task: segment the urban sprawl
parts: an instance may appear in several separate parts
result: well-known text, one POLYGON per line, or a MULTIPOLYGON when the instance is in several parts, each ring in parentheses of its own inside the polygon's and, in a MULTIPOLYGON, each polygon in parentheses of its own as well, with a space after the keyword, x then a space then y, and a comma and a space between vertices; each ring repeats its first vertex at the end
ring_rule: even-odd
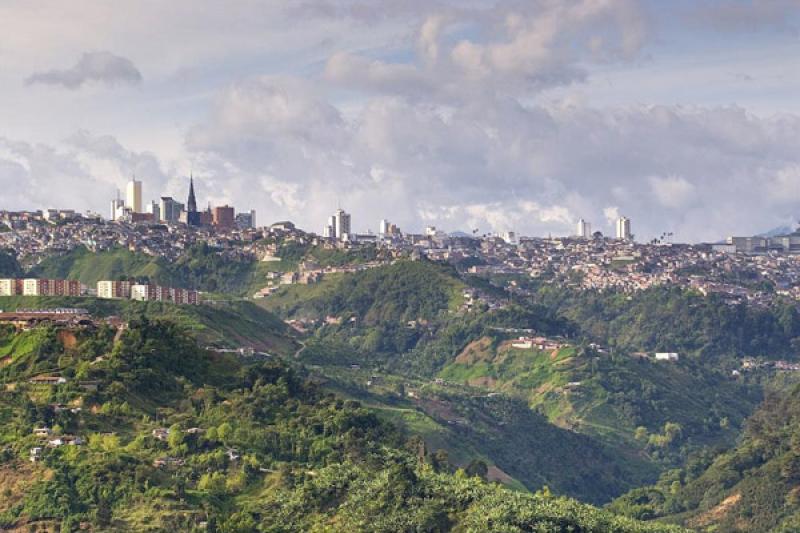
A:
MULTIPOLYGON (((173 261, 195 244, 205 243, 216 253, 233 260, 265 262, 263 288, 250 296, 257 298, 267 297, 282 285, 319 282, 327 274, 375 267, 401 258, 422 259, 452 263, 466 275, 519 275, 584 290, 632 292, 667 284, 725 296, 733 303, 744 301, 765 305, 777 296, 800 299, 800 232, 770 237, 730 237, 721 243, 681 244, 669 242, 667 236, 644 243, 635 242, 628 217, 618 218, 613 238, 592 231, 588 221, 578 220, 575 235, 560 237, 519 237, 512 232, 484 235, 444 232, 428 226, 423 233, 405 233, 387 220, 380 220, 378 233, 353 233, 350 214, 339 208, 324 224, 320 234, 303 231, 286 221, 258 227, 254 210, 238 213, 228 205, 198 211, 194 180, 190 177, 188 197, 185 205, 167 196, 143 206, 141 181, 133 180, 127 185, 125 200, 118 196, 111 201, 110 218, 63 209, 36 211, 0 211, 0 248, 11 249, 22 266, 30 268, 47 258, 84 247, 93 253, 120 248, 173 261), (269 268, 269 263, 281 261, 281 248, 289 243, 348 251, 371 247, 381 251, 373 261, 337 267, 324 267, 307 258, 290 271, 269 268)), ((201 301, 193 287, 174 288, 127 280, 104 280, 89 288, 76 280, 0 279, 0 295, 89 296, 195 304, 201 301)), ((525 293, 523 285, 511 280, 510 290, 525 293)))

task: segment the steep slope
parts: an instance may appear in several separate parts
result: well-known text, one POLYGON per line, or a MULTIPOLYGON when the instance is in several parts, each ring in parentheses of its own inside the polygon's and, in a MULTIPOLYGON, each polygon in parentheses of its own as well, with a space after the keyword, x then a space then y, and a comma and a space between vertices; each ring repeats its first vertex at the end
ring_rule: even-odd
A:
POLYGON ((76 279, 90 286, 100 280, 125 278, 136 279, 146 279, 155 283, 212 292, 222 292, 243 295, 249 290, 259 272, 259 264, 253 260, 227 258, 204 243, 188 249, 176 260, 171 262, 159 257, 154 257, 122 248, 94 253, 83 247, 79 247, 65 254, 49 257, 33 268, 28 275, 44 278, 76 279))
POLYGON ((111 300, 91 298, 45 297, 0 297, 0 309, 72 307, 86 308, 92 315, 102 318, 116 316, 128 320, 144 315, 155 318, 167 318, 179 324, 193 334, 203 345, 212 345, 222 348, 234 348, 247 347, 280 355, 291 355, 300 347, 293 337, 291 330, 276 316, 250 302, 244 301, 221 302, 215 305, 182 306, 159 302, 140 302, 125 300, 111 300))
POLYGON ((665 474, 656 486, 635 490, 614 502, 610 509, 643 518, 666 516, 702 531, 758 532, 777 531, 797 531, 800 527, 800 411, 800 387, 795 387, 791 392, 770 396, 749 420, 741 442, 733 449, 714 457, 702 458, 683 469, 665 474))
MULTIPOLYGON (((644 524, 562 498, 553 497, 545 491, 537 495, 514 493, 482 481, 483 470, 452 472, 449 466, 428 454, 420 444, 354 402, 323 394, 306 377, 275 359, 248 365, 235 358, 211 354, 199 349, 186 331, 167 320, 136 319, 116 341, 104 330, 42 330, 43 338, 24 351, 67 381, 54 385, 28 383, 30 368, 8 368, 0 377, 7 390, 0 398, 0 477, 25 492, 0 496, 0 529, 72 530, 89 527, 94 531, 198 531, 253 532, 292 531, 608 531, 625 532, 680 531, 664 524, 644 524), (25 472, 25 481, 11 472, 25 472), (96 352, 108 354, 98 361, 96 352)), ((19 344, 9 329, 3 333, 6 344, 19 344)))

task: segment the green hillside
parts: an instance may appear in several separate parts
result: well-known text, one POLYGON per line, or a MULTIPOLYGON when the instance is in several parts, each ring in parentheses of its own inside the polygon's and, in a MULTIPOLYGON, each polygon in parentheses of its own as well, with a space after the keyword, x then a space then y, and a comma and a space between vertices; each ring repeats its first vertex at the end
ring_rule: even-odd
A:
POLYGON ((33 268, 29 274, 36 277, 56 279, 76 279, 92 287, 99 280, 114 280, 124 278, 148 278, 157 283, 169 285, 174 281, 168 270, 167 264, 164 260, 120 248, 110 251, 94 253, 83 247, 79 247, 66 254, 49 257, 33 268))
POLYGON ((783 532, 800 531, 800 386, 787 393, 770 396, 748 422, 741 442, 733 449, 714 457, 708 456, 699 458, 682 469, 664 474, 656 486, 638 489, 617 500, 610 508, 615 511, 643 518, 668 517, 672 521, 680 521, 700 531, 761 532, 778 531, 783 532))
POLYGON ((224 257, 206 244, 201 244, 187 250, 176 260, 171 262, 159 257, 154 257, 122 248, 94 253, 83 247, 77 248, 63 255, 52 256, 44 260, 30 271, 29 275, 46 278, 76 279, 92 287, 98 280, 135 279, 148 280, 154 283, 212 292, 220 292, 243 295, 249 292, 252 286, 257 285, 261 271, 256 261, 232 259, 224 257))
POLYGON ((429 449, 439 453, 446 452, 448 459, 455 464, 466 467, 477 459, 491 465, 494 478, 509 486, 535 491, 547 486, 554 492, 594 503, 604 503, 631 488, 652 482, 658 476, 659 469, 634 453, 620 454, 596 439, 553 425, 542 415, 530 409, 524 400, 516 396, 491 393, 455 384, 413 379, 373 369, 314 367, 315 371, 324 373, 327 380, 325 387, 344 397, 356 399, 377 412, 382 417, 402 425, 423 438, 429 449))
POLYGON ((457 472, 446 460, 428 452, 418 439, 381 420, 359 404, 322 393, 304 374, 274 359, 249 365, 236 358, 211 354, 199 349, 188 332, 171 322, 146 318, 134 320, 117 341, 106 328, 74 330, 45 328, 17 334, 7 328, 0 333, 3 359, 17 362, 3 366, 0 378, 7 391, 0 398, 0 480, 7 490, 0 492, 0 528, 6 530, 71 531, 88 527, 97 532, 196 531, 250 532, 297 531, 395 532, 400 531, 610 531, 623 532, 680 531, 663 524, 645 524, 544 492, 535 495, 512 492, 485 481, 486 467, 479 463, 457 472), (26 380, 43 368, 68 380, 60 385, 34 385, 26 380), (44 442, 62 436, 77 436, 84 440, 76 445, 46 446, 44 442), (35 435, 34 427, 50 430, 48 438, 35 435), (37 462, 28 461, 34 449, 37 462))
POLYGON ((202 344, 230 348, 249 347, 281 355, 292 355, 299 347, 287 326, 276 316, 250 302, 244 301, 223 302, 219 304, 190 306, 158 302, 140 302, 128 300, 112 300, 93 298, 42 297, 0 297, 0 308, 7 311, 24 308, 84 307, 97 317, 117 316, 129 320, 143 315, 155 318, 167 318, 179 324, 194 335, 202 344))
POLYGON ((523 397, 532 408, 545 414, 552 422, 598 438, 610 445, 639 450, 652 460, 678 465, 693 448, 733 443, 748 415, 760 400, 759 388, 737 382, 695 363, 659 363, 641 357, 619 356, 613 357, 585 348, 570 346, 553 351, 513 348, 510 342, 484 336, 469 345, 438 374, 445 379, 523 397), (667 424, 680 426, 680 435, 668 442, 656 438, 667 424))
POLYGON ((23 272, 12 250, 0 250, 0 278, 16 278, 21 276, 23 272))

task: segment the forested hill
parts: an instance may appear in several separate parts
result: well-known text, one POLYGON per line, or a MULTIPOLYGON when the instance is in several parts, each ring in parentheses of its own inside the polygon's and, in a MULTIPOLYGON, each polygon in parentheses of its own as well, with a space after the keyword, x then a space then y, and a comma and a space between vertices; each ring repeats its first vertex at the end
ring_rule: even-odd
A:
POLYGON ((681 470, 666 473, 656 486, 635 490, 616 501, 610 508, 615 511, 642 518, 669 517, 701 531, 721 531, 758 533, 772 531, 791 532, 800 530, 800 386, 787 393, 771 395, 749 420, 741 442, 732 450, 717 456, 694 461, 681 470))
POLYGON ((90 286, 101 280, 127 278, 148 280, 155 283, 212 292, 224 292, 244 295, 257 277, 258 263, 253 260, 227 258, 206 244, 202 243, 188 249, 174 262, 121 248, 94 253, 83 247, 79 247, 63 255, 56 255, 45 259, 31 270, 30 275, 45 278, 76 279, 90 286))
POLYGON ((347 275, 330 282, 326 290, 304 294, 288 294, 291 288, 285 288, 265 303, 268 307, 288 316, 302 315, 320 317, 331 315, 347 319, 353 318, 368 326, 384 324, 403 325, 410 321, 433 320, 443 312, 456 309, 463 299, 462 291, 466 287, 458 278, 457 273, 451 268, 427 261, 399 261, 392 264, 347 275))
POLYGON ((634 532, 679 531, 662 524, 644 524, 547 493, 516 493, 484 481, 487 467, 478 461, 465 470, 456 470, 441 456, 429 452, 418 438, 411 437, 359 405, 322 392, 306 374, 272 358, 245 363, 231 356, 208 353, 199 348, 187 331, 165 319, 134 319, 120 336, 108 327, 70 329, 38 328, 23 332, 0 328, 0 379, 6 390, 0 398, 0 478, 5 489, 0 494, 0 529, 48 531, 197 531, 242 532, 313 531, 391 532, 402 531, 557 531, 634 532), (42 375, 62 377, 59 382, 41 381, 42 375))

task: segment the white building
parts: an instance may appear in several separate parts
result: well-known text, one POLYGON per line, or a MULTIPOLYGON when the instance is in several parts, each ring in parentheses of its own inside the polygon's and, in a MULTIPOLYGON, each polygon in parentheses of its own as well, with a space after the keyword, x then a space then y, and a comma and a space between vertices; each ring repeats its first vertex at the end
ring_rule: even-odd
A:
POLYGON ((123 216, 124 212, 125 204, 124 199, 116 198, 111 201, 111 207, 110 220, 115 221, 119 219, 123 216))
POLYGON ((576 233, 577 237, 585 239, 590 239, 592 235, 591 228, 591 224, 580 218, 577 224, 577 229, 576 233))
POLYGON ((618 219, 616 223, 616 238, 620 240, 631 240, 631 223, 629 218, 623 216, 618 219))
POLYGON ((127 183, 127 191, 126 198, 128 207, 135 213, 142 213, 142 182, 134 179, 133 179, 127 183))
POLYGON ((23 280, 23 295, 28 296, 39 296, 41 291, 41 283, 39 279, 32 278, 28 278, 23 280))
POLYGON ((15 295, 16 291, 15 289, 16 285, 16 279, 0 279, 0 296, 11 296, 15 295))
POLYGON ((655 359, 659 361, 664 361, 675 362, 679 360, 679 354, 672 352, 659 352, 655 354, 655 359))
POLYGON ((140 284, 136 284, 131 286, 131 290, 130 299, 138 301, 148 301, 150 289, 149 285, 140 284))
POLYGON ((389 221, 385 219, 380 220, 379 229, 379 234, 380 236, 384 236, 389 233, 389 221))
POLYGON ((501 238, 508 244, 515 245, 517 244, 517 238, 515 232, 511 231, 506 231, 501 234, 501 238))

